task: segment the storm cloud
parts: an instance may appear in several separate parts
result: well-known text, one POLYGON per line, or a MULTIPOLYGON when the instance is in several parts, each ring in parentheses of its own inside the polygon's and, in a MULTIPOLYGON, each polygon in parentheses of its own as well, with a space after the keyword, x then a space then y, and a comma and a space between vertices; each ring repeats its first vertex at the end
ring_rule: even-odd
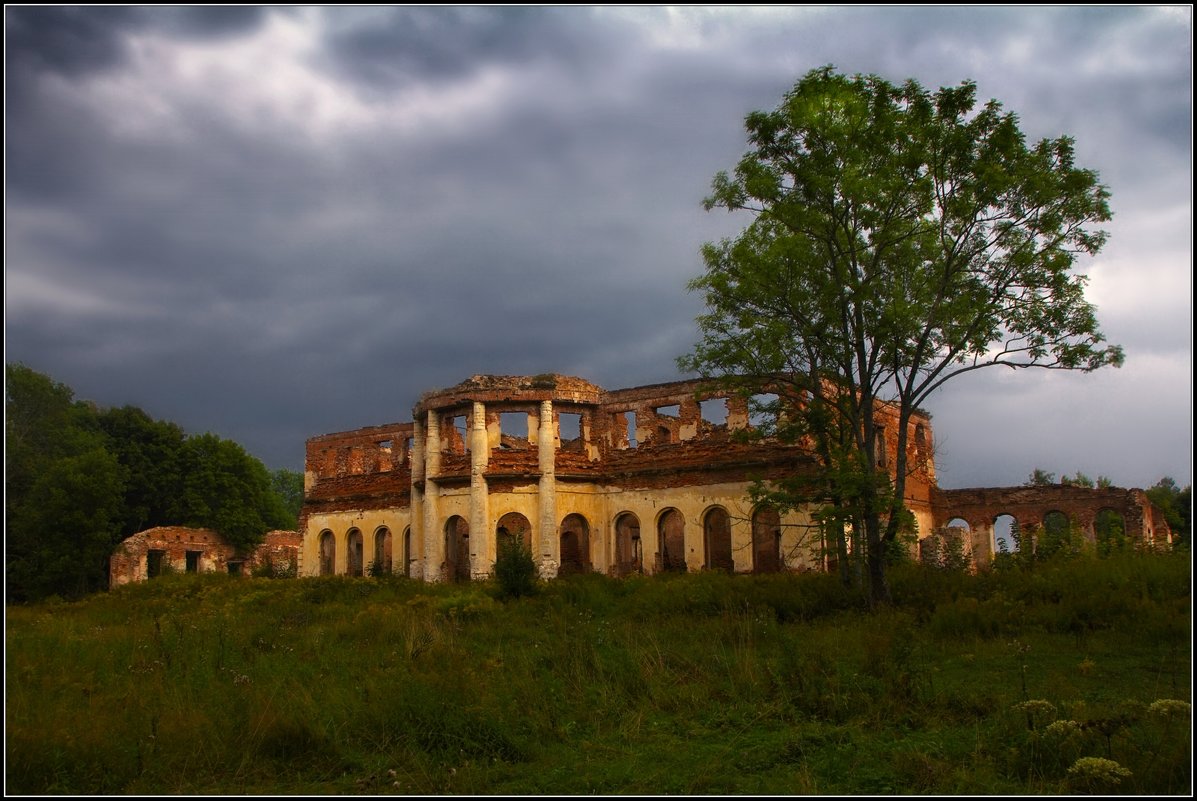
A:
POLYGON ((1167 474, 1190 483, 1192 430, 1191 265, 1191 10, 1142 8, 596 9, 558 8, 28 8, 6 8, 6 358, 45 372, 101 405, 134 404, 188 429, 234 438, 273 467, 301 468, 306 437, 406 418, 419 393, 479 374, 567 372, 611 388, 679 379, 674 359, 692 346, 702 302, 684 287, 701 269, 699 245, 738 232, 747 219, 700 209, 712 177, 744 153, 743 115, 773 105, 807 71, 825 64, 934 88, 968 79, 1017 114, 1029 138, 1073 135, 1079 164, 1097 170, 1113 195, 1109 245, 1083 265, 1108 340, 1126 347, 1126 367, 1090 375, 1003 371, 951 383, 932 400, 941 482, 948 487, 1021 483, 1033 468, 1106 475, 1121 485, 1144 486, 1167 474))

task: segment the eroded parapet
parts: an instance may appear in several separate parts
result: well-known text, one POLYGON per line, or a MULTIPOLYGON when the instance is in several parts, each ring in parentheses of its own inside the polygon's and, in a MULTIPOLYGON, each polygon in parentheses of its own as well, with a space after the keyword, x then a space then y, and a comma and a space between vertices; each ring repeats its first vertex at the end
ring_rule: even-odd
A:
MULTIPOLYGON (((780 383, 774 393, 746 398, 694 379, 609 391, 583 379, 557 374, 531 376, 476 375, 451 388, 424 393, 413 409, 413 419, 436 424, 436 435, 428 440, 420 456, 435 456, 435 465, 412 472, 412 441, 418 433, 413 424, 392 424, 314 438, 308 442, 307 489, 311 498, 399 491, 394 482, 354 479, 387 473, 421 484, 431 478, 445 486, 468 483, 479 469, 487 480, 536 481, 544 472, 544 438, 552 444, 553 472, 565 480, 606 480, 634 474, 722 470, 770 478, 771 467, 810 459, 810 442, 784 443, 774 439, 745 438, 738 434, 761 424, 767 404, 783 394, 789 403, 804 403, 802 394, 780 383), (551 412, 542 414, 546 402, 551 412)), ((916 412, 907 429, 908 501, 929 504, 929 486, 935 481, 929 418, 916 412)), ((897 413, 884 404, 877 404, 878 465, 895 466, 899 444, 897 413)))

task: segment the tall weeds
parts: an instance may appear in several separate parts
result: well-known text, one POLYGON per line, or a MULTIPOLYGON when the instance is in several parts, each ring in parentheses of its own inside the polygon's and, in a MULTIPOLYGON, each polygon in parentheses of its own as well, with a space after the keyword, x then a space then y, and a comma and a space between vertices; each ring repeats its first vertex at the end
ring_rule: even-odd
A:
POLYGON ((15 793, 827 793, 1187 792, 1190 788, 1189 565, 1182 557, 1126 555, 1012 566, 972 577, 910 564, 893 569, 894 608, 875 613, 831 576, 695 574, 615 580, 593 575, 548 582, 537 595, 498 603, 499 584, 426 585, 399 577, 276 580, 174 575, 74 602, 9 608, 6 657, 7 791, 15 793))

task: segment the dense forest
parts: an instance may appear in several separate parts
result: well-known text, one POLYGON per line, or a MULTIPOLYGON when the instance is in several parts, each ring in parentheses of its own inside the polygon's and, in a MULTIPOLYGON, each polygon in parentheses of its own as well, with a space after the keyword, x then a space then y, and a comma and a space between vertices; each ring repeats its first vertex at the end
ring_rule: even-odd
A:
POLYGON ((176 423, 155 419, 136 406, 104 409, 91 402, 75 400, 73 389, 23 365, 6 365, 6 568, 7 600, 21 602, 56 596, 72 598, 107 587, 108 560, 115 546, 128 536, 154 526, 183 525, 213 528, 239 549, 253 548, 269 529, 295 529, 302 498, 302 473, 283 469, 271 472, 237 443, 209 433, 188 436, 176 423))

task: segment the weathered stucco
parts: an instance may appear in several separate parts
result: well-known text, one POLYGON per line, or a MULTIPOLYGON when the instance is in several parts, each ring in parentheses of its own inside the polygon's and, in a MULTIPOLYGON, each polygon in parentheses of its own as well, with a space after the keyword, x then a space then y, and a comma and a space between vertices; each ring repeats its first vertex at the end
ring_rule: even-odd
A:
MULTIPOLYGON (((580 378, 550 374, 537 376, 475 376, 451 388, 424 393, 413 409, 412 421, 319 436, 307 442, 300 573, 304 575, 393 571, 432 581, 486 576, 493 568, 499 536, 516 532, 528 542, 544 576, 589 569, 615 574, 713 568, 752 571, 824 569, 827 565, 809 509, 774 518, 750 505, 749 488, 755 479, 776 479, 814 467, 806 446, 768 441, 746 442, 733 435, 752 424, 746 400, 712 394, 694 380, 608 391, 580 378)), ((1117 514, 1131 540, 1148 547, 1172 539, 1166 523, 1141 490, 1040 487, 940 490, 935 483, 934 442, 929 416, 919 413, 909 422, 906 504, 914 514, 919 538, 959 537, 974 565, 987 565, 995 551, 994 520, 1011 514, 1028 531, 1054 510, 1068 516, 1092 539, 1098 513, 1117 514), (946 529, 961 518, 969 527, 946 529)), ((896 412, 879 403, 875 423, 884 430, 877 460, 891 468, 897 458, 896 412)))
MULTIPOLYGON (((586 569, 618 574, 679 569, 729 568, 739 572, 822 569, 822 550, 808 509, 771 518, 768 510, 754 509, 748 496, 751 483, 811 469, 811 457, 804 445, 739 441, 732 434, 751 425, 747 401, 703 391, 700 381, 686 381, 608 391, 582 379, 554 374, 537 376, 476 376, 452 388, 425 393, 413 408, 413 421, 314 437, 307 442, 301 574, 367 573, 372 567, 434 581, 488 575, 494 566, 501 520, 511 521, 527 537, 544 576, 586 569)), ((930 420, 918 414, 911 422, 907 502, 923 532, 931 530, 934 465, 930 420)), ((896 457, 896 414, 879 405, 876 420, 888 429, 883 460, 892 465, 896 457)))

